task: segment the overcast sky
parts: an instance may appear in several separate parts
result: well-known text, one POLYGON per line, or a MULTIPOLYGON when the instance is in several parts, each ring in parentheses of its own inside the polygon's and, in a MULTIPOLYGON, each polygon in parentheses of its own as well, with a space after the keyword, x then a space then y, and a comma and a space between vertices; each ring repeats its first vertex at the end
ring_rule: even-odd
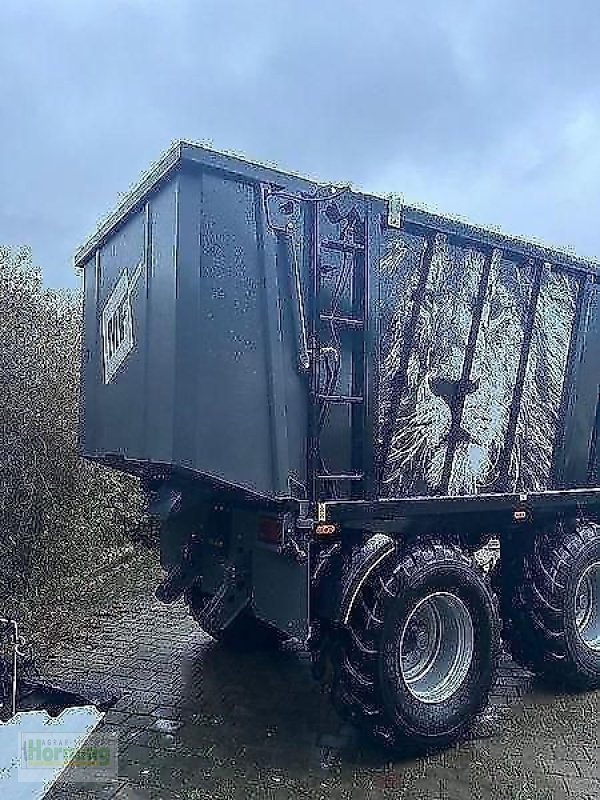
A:
POLYGON ((0 0, 0 244, 29 244, 49 286, 77 285, 71 256, 128 187, 173 140, 187 137, 331 182, 350 182, 364 190, 402 192, 406 199, 558 245, 571 246, 583 255, 600 256, 600 5, 597 0, 524 2, 520 0, 413 2, 391 0, 0 0))

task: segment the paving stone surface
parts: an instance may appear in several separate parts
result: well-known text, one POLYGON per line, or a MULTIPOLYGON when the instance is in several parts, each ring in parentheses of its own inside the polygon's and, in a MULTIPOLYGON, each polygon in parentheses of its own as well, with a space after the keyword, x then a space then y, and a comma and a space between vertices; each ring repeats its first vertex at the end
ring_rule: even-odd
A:
POLYGON ((440 754, 410 762, 394 758, 364 740, 338 719, 312 678, 307 655, 297 648, 285 647, 279 651, 234 653, 224 650, 197 628, 181 604, 166 608, 149 596, 116 618, 101 622, 91 647, 64 650, 45 666, 45 673, 59 681, 62 675, 117 693, 120 697, 91 738, 112 734, 118 742, 118 773, 94 783, 78 784, 73 768, 48 792, 47 800, 77 800, 81 798, 109 798, 116 800, 195 800, 228 798, 316 798, 410 798, 414 800, 554 800, 560 798, 600 798, 600 739, 597 720, 599 694, 568 696, 541 690, 527 673, 505 658, 490 707, 469 739, 440 754))

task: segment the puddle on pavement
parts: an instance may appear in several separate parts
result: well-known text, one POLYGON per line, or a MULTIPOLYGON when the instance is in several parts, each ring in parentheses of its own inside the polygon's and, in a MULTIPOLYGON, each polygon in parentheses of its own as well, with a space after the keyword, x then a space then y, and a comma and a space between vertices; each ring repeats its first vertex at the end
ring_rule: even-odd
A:
MULTIPOLYGON (((341 722, 311 677, 308 658, 301 653, 285 650, 251 653, 231 653, 203 641, 193 642, 176 667, 164 673, 164 691, 157 708, 145 710, 152 736, 146 739, 146 751, 136 741, 123 757, 130 760, 132 781, 135 776, 135 765, 168 774, 181 774, 180 780, 167 784, 176 789, 179 785, 211 792, 212 797, 244 797, 254 787, 259 796, 284 797, 297 793, 311 798, 342 790, 345 797, 412 796, 417 791, 420 797, 486 797, 537 800, 561 797, 565 786, 560 777, 549 774, 549 765, 557 758, 573 760, 579 748, 596 744, 597 697, 550 698, 536 691, 506 704, 494 704, 479 718, 469 739, 442 753, 407 762, 359 736, 353 727, 341 722)), ((132 714, 140 712, 132 702, 132 714)))
POLYGON ((158 731, 171 734, 175 732, 181 728, 184 722, 170 719, 165 719, 157 718, 153 724, 154 729, 158 730, 158 731))
POLYGON ((498 800, 557 800, 565 796, 565 782, 552 766, 557 761, 593 770, 593 763, 581 759, 582 752, 597 753, 597 695, 562 697, 539 689, 510 664, 505 664, 497 692, 499 698, 477 722, 469 739, 445 752, 410 762, 380 749, 340 720, 312 678, 308 657, 300 649, 235 653, 220 648, 199 631, 184 628, 186 623, 166 617, 135 630, 135 644, 106 671, 107 681, 123 667, 119 686, 126 694, 108 714, 103 722, 119 733, 119 774, 130 782, 131 797, 146 796, 142 788, 137 796, 135 787, 155 786, 156 797, 167 796, 170 788, 188 800, 256 797, 277 800, 294 796, 306 798, 334 797, 374 799, 384 797, 438 800, 449 798, 492 798, 498 800), (183 626, 177 646, 168 648, 164 627, 183 626), (128 676, 140 674, 139 686, 128 676))

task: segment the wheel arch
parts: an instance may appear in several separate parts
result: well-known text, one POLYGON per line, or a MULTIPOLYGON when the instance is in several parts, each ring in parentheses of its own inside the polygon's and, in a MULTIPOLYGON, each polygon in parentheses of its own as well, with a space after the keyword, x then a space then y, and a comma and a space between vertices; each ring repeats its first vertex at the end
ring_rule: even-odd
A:
POLYGON ((343 578, 337 622, 345 627, 348 623, 356 600, 361 590, 373 572, 396 551, 396 544, 393 538, 385 534, 378 533, 371 536, 357 551, 351 561, 348 570, 343 578))

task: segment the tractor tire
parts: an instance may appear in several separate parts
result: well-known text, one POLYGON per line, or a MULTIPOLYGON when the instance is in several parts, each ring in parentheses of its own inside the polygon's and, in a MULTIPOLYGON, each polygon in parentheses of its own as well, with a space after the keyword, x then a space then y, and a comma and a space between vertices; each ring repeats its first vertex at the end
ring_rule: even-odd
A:
POLYGON ((515 660, 527 668, 559 686, 576 691, 600 688, 600 525, 594 523, 560 524, 555 527, 539 533, 516 564, 517 575, 510 576, 516 587, 505 603, 505 637, 515 660))
POLYGON ((369 578, 356 599, 346 630, 342 630, 333 660, 332 700, 339 712, 382 742, 405 755, 446 747, 464 735, 477 715, 486 707, 490 690, 495 680, 500 648, 500 621, 495 598, 483 573, 457 545, 435 540, 423 540, 399 549, 369 578))
MULTIPOLYGON (((284 633, 253 615, 251 610, 244 609, 217 637, 212 636, 226 649, 238 652, 244 652, 262 649, 274 649, 289 638, 284 633)), ((189 612, 193 619, 201 626, 201 612, 210 597, 196 586, 193 586, 185 592, 184 599, 188 607, 189 612)))

